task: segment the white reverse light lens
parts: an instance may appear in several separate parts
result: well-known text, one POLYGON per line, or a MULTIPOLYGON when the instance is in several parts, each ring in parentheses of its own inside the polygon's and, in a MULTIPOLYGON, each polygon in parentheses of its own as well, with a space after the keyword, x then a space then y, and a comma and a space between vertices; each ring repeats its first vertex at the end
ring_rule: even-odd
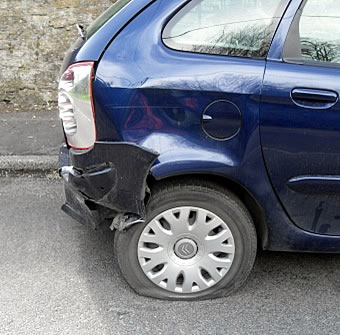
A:
POLYGON ((59 92, 58 102, 59 108, 60 118, 62 119, 63 123, 64 130, 66 134, 67 135, 72 136, 76 135, 77 131, 77 124, 74 113, 72 101, 70 96, 68 96, 66 92, 59 92))
POLYGON ((92 95, 93 62, 87 62, 85 63, 78 63, 70 66, 62 76, 59 85, 59 90, 58 101, 60 117, 62 120, 64 129, 69 145, 74 148, 83 150, 91 148, 94 144, 96 139, 96 134, 92 95))

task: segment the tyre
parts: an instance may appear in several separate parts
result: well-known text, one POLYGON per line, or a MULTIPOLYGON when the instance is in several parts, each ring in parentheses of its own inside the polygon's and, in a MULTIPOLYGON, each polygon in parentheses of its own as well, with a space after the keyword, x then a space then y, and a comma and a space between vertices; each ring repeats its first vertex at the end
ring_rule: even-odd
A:
POLYGON ((129 285, 139 294, 160 299, 177 300, 200 300, 227 296, 236 290, 244 283, 251 271, 256 257, 257 243, 256 231, 251 216, 241 201, 233 194, 221 188, 218 184, 192 180, 178 183, 163 183, 155 187, 148 202, 146 222, 132 227, 126 232, 115 232, 115 257, 122 273, 129 285))

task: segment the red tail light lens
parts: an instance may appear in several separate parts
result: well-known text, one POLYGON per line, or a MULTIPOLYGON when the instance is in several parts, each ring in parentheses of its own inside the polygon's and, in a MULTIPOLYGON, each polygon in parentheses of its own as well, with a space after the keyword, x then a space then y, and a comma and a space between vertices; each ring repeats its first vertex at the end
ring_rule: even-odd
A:
POLYGON ((65 71, 60 80, 59 87, 58 101, 60 117, 62 120, 64 129, 69 145, 75 149, 84 150, 90 149, 94 145, 96 138, 95 116, 94 111, 92 93, 93 70, 94 62, 85 62, 72 65, 65 71))

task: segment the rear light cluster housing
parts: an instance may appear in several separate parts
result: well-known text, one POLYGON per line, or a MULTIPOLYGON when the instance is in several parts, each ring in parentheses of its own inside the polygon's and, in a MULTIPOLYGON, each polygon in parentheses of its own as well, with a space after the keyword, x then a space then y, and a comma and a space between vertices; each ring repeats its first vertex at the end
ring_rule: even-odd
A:
POLYGON ((93 77, 94 73, 94 62, 84 62, 71 65, 63 74, 59 83, 58 98, 59 114, 62 121, 64 130, 69 146, 75 149, 82 150, 87 150, 93 147, 96 140, 96 129, 92 90, 93 77))

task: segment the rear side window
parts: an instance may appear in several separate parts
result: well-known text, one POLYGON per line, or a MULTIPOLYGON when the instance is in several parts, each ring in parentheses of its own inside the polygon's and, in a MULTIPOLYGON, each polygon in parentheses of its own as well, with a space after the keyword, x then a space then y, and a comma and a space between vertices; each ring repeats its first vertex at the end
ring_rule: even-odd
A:
POLYGON ((88 39, 93 35, 106 23, 127 4, 133 0, 118 0, 111 6, 100 16, 91 24, 87 30, 87 34, 86 35, 87 39, 88 39))
POLYGON ((180 10, 169 22, 165 28, 163 34, 163 42, 170 48, 177 50, 209 54, 244 57, 259 58, 266 58, 274 34, 288 1, 289 0, 272 0, 268 1, 258 0, 192 0, 189 4, 180 10))
POLYGON ((300 21, 300 38, 302 59, 304 61, 336 63, 340 64, 340 0, 308 0, 304 7, 300 21))

